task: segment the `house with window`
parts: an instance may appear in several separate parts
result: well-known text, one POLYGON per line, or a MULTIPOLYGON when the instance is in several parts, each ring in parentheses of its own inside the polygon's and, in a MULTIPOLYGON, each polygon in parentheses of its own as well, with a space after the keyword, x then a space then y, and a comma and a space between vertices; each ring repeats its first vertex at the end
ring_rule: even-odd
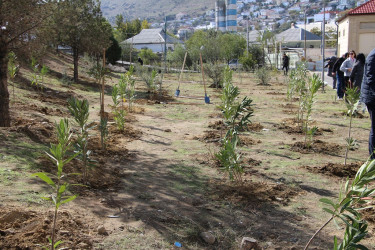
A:
POLYGON ((183 42, 165 33, 161 27, 156 29, 144 29, 138 34, 120 43, 121 44, 130 44, 134 48, 139 50, 144 49, 151 49, 155 53, 164 53, 165 47, 169 50, 173 51, 175 46, 175 45, 184 43, 183 42))
POLYGON ((353 49, 356 53, 364 53, 366 56, 375 46, 375 0, 371 0, 351 10, 338 20, 338 55, 341 55, 353 49))

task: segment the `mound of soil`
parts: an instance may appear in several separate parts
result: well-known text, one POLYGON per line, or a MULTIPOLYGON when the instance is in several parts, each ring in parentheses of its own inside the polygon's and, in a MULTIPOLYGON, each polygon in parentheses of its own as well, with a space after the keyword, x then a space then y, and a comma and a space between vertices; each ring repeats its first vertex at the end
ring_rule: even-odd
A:
POLYGON ((198 136, 194 137, 194 139, 200 141, 208 143, 212 143, 215 142, 215 143, 219 142, 223 135, 224 137, 225 135, 224 131, 221 137, 221 135, 220 132, 216 131, 204 131, 204 134, 202 136, 198 136))
POLYGON ((241 135, 240 138, 239 142, 239 146, 248 146, 255 145, 261 143, 261 140, 255 140, 249 137, 250 136, 245 136, 241 135))
POLYGON ((247 131, 251 131, 258 132, 260 131, 265 127, 259 123, 250 123, 249 125, 248 123, 247 130, 247 131))
POLYGON ((320 140, 315 140, 308 146, 307 144, 306 146, 304 142, 297 142, 291 145, 291 150, 295 152, 299 152, 304 154, 313 153, 318 153, 325 154, 336 155, 341 153, 344 147, 341 146, 337 144, 332 143, 328 143, 320 140))
POLYGON ((243 161, 243 163, 251 166, 257 166, 261 165, 262 161, 253 159, 254 158, 245 158, 243 161))
POLYGON ((108 128, 110 136, 111 135, 115 135, 113 136, 121 135, 125 136, 127 138, 132 140, 136 140, 140 138, 143 132, 134 128, 130 125, 129 124, 125 124, 125 126, 124 131, 120 131, 117 127, 113 126, 112 126, 108 128))
MULTIPOLYGON (((348 112, 343 111, 345 112, 338 113, 340 114, 336 113, 332 115, 335 117, 349 117, 347 113, 348 112)), ((363 114, 359 112, 355 112, 353 115, 353 118, 357 118, 361 119, 366 118, 363 114)))
POLYGON ((269 92, 265 94, 272 95, 287 95, 285 93, 279 92, 269 92))
POLYGON ((289 202, 291 198, 297 195, 302 191, 296 188, 292 188, 284 184, 277 184, 250 182, 246 181, 241 185, 237 185, 233 183, 229 183, 223 180, 221 181, 213 181, 213 185, 215 186, 208 195, 211 196, 215 196, 216 199, 220 199, 229 201, 237 205, 243 205, 262 202, 277 202, 281 203, 285 205, 289 202))
POLYGON ((217 130, 223 130, 227 129, 227 127, 222 120, 220 120, 218 121, 210 122, 208 126, 209 128, 217 130))
POLYGON ((311 172, 316 173, 321 173, 326 175, 342 177, 348 177, 353 178, 356 174, 358 169, 362 166, 363 162, 358 162, 354 163, 351 163, 346 165, 337 163, 329 163, 323 166, 314 167, 308 166, 304 166, 304 169, 305 168, 311 172))
POLYGON ((29 137, 32 140, 38 143, 49 143, 53 141, 55 125, 47 119, 39 120, 39 121, 35 119, 36 120, 25 119, 21 117, 14 117, 11 122, 12 127, 11 125, 9 131, 22 133, 29 137))
MULTIPOLYGON (((306 133, 300 128, 302 127, 294 125, 291 126, 284 123, 280 123, 282 124, 277 124, 273 126, 277 128, 288 134, 302 134, 306 133)), ((323 135, 324 131, 325 132, 333 133, 332 129, 328 128, 318 128, 314 135, 314 136, 318 136, 323 135)))
MULTIPOLYGON (((210 122, 208 126, 209 128, 217 130, 225 130, 229 129, 227 127, 222 120, 220 120, 218 121, 210 122)), ((246 126, 248 127, 243 130, 248 131, 253 131, 258 132, 260 131, 265 127, 259 123, 250 123, 246 126)))
MULTIPOLYGON (((48 239, 51 235, 53 220, 53 213, 51 212, 47 213, 38 211, 26 210, 25 208, 13 207, 0 207, 0 249, 40 249, 44 246, 48 246, 49 242, 48 239)), ((93 241, 92 236, 97 233, 90 229, 85 219, 79 216, 72 216, 69 212, 65 211, 59 213, 58 216, 56 235, 56 240, 62 240, 63 242, 59 247, 65 247, 71 249, 91 249, 93 246, 93 241)))

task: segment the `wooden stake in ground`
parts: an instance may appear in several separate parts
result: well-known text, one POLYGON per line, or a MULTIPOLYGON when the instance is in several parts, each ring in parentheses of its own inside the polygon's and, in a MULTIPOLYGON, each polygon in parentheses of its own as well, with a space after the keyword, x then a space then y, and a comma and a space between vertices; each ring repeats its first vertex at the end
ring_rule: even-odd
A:
POLYGON ((200 53, 200 57, 201 67, 202 75, 204 87, 205 96, 207 96, 206 87, 205 83, 205 79, 203 67, 202 54, 203 53, 200 53))
MULTIPOLYGON (((105 117, 104 114, 104 96, 105 82, 105 78, 103 74, 102 81, 101 98, 101 102, 100 115, 102 119, 105 117)), ((103 73, 105 69, 105 68, 106 58, 105 60, 105 55, 106 49, 103 49, 103 73)))
POLYGON ((178 89, 179 91, 182 76, 186 60, 187 56, 187 53, 189 52, 185 52, 184 60, 183 63, 179 78, 179 82, 177 90, 178 89))

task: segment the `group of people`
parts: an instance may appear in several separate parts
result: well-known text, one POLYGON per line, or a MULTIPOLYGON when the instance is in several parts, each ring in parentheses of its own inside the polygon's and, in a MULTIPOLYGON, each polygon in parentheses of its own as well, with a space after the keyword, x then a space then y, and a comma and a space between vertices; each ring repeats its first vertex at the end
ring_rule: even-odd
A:
POLYGON ((369 139, 369 153, 371 159, 375 159, 375 155, 374 151, 375 147, 375 49, 373 49, 366 58, 362 52, 357 55, 352 51, 343 55, 339 59, 331 58, 327 64, 328 70, 328 75, 333 77, 333 88, 337 88, 337 95, 339 99, 343 99, 346 88, 357 88, 360 93, 360 102, 365 104, 369 113, 371 121, 371 127, 369 139))
POLYGON ((365 61, 365 55, 362 53, 356 54, 354 50, 344 54, 339 58, 331 57, 325 67, 328 67, 328 76, 331 76, 333 79, 333 88, 337 90, 337 96, 339 99, 343 99, 345 92, 347 88, 357 88, 358 91, 360 91, 363 77, 365 61))

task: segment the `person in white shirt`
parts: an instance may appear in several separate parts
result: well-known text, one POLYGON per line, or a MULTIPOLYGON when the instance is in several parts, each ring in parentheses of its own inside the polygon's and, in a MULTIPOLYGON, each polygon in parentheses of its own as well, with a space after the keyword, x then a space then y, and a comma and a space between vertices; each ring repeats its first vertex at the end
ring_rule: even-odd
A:
POLYGON ((341 71, 344 72, 344 80, 345 84, 344 91, 345 93, 346 88, 350 87, 349 86, 350 74, 351 76, 352 69, 356 60, 356 56, 355 51, 353 51, 353 50, 349 52, 349 56, 342 64, 340 68, 341 71))

